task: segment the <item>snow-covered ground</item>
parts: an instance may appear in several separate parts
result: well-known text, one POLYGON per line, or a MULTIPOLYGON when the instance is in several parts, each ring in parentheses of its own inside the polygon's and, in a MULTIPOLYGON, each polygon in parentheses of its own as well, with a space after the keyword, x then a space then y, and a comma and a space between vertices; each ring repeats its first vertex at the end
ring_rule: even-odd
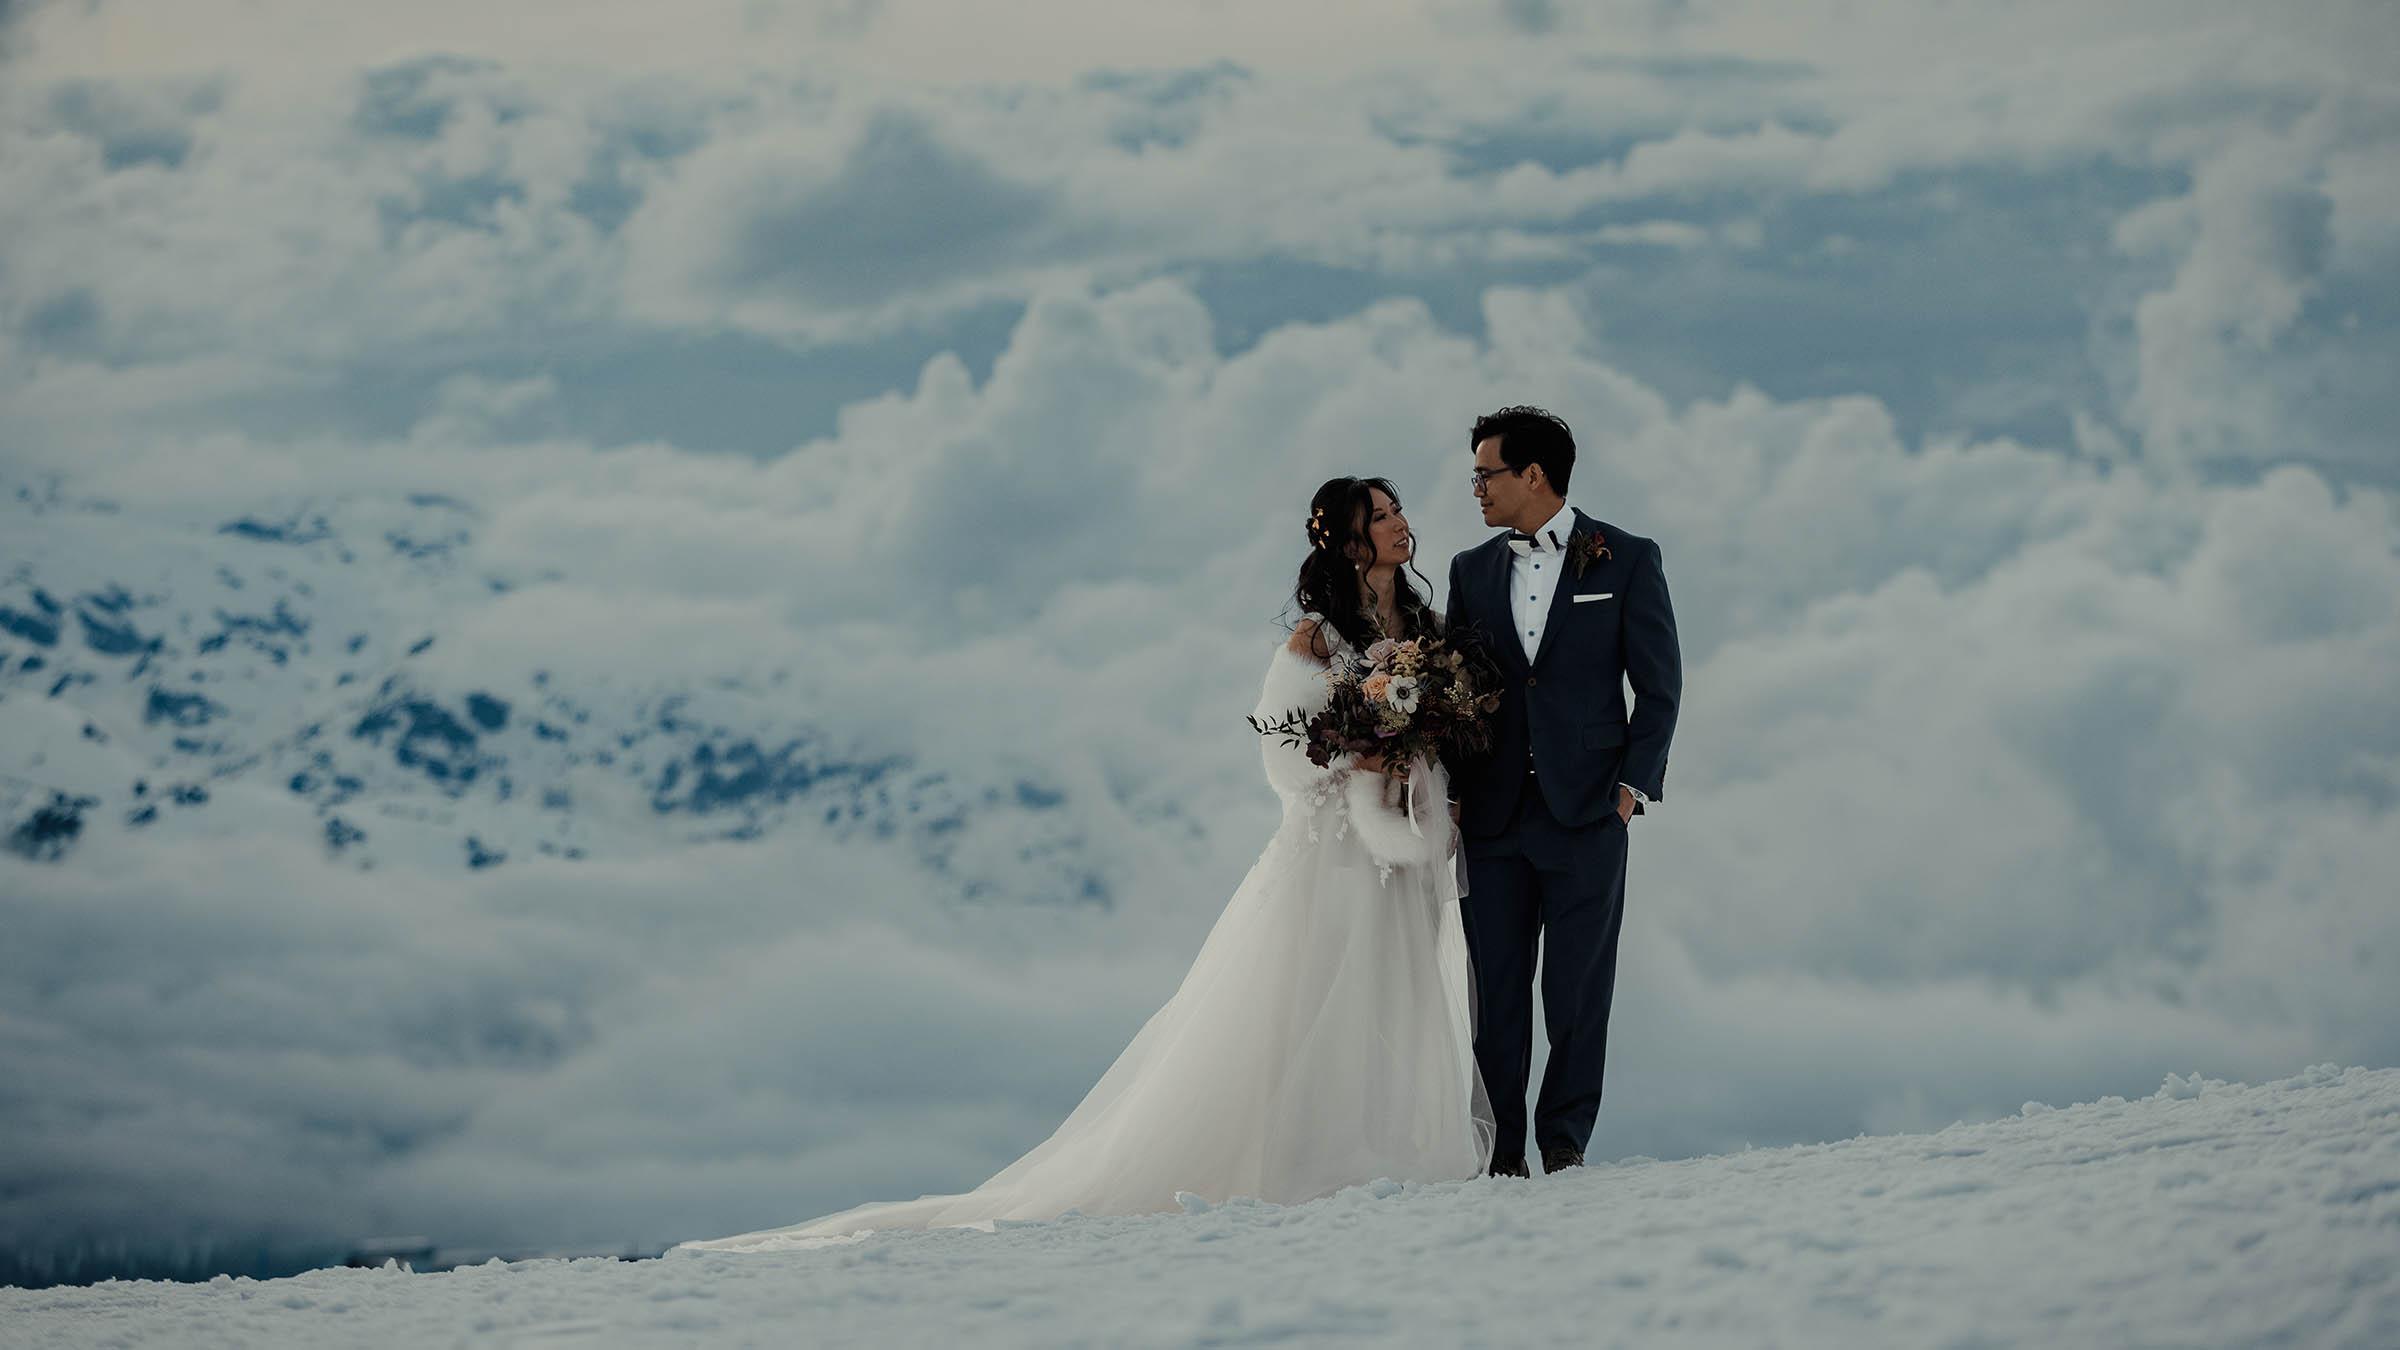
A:
POLYGON ((1071 1219, 978 1232, 878 1235, 835 1246, 770 1255, 672 1253, 661 1261, 529 1261, 421 1275, 396 1269, 320 1271, 284 1280, 0 1290, 0 1341, 9 1345, 756 1344, 1196 1345, 1245 1343, 2008 1346, 2263 1345, 2400 1346, 2400 1069, 2319 1068, 2258 1087, 2171 1077, 2154 1096, 2053 1109, 2036 1103, 2000 1122, 1669 1162, 1634 1160, 1544 1178, 1422 1185, 1381 1182, 1293 1208, 1242 1203, 1139 1219, 1071 1219))

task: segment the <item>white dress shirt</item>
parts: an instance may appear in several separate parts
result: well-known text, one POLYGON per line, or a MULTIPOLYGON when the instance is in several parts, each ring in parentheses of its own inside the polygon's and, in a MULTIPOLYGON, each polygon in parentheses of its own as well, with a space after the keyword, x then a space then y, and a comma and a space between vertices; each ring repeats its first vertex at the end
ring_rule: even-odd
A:
MULTIPOLYGON (((1576 520, 1573 506, 1563 503, 1556 514, 1533 532, 1533 542, 1512 540, 1510 607, 1515 634, 1530 665, 1538 651, 1561 574, 1565 570, 1566 550, 1576 520)), ((1647 808, 1652 801, 1637 788, 1620 784, 1647 808)))
POLYGON ((1534 542, 1511 541, 1512 556, 1510 606, 1516 634, 1529 664, 1537 653, 1560 575, 1564 569, 1565 549, 1574 525, 1573 507, 1562 504, 1560 510, 1546 523, 1534 531, 1534 542))

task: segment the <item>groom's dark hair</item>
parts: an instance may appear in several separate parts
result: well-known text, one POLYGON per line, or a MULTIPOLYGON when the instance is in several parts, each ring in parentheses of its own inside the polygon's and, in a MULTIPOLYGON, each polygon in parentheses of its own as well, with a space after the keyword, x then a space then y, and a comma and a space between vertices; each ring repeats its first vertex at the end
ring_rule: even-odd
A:
POLYGON ((1576 456, 1575 441, 1567 424, 1554 414, 1535 406, 1512 405, 1478 418, 1469 438, 1469 452, 1486 439, 1499 436, 1501 460, 1511 469, 1520 470, 1539 463, 1551 485, 1562 498, 1567 494, 1576 456))

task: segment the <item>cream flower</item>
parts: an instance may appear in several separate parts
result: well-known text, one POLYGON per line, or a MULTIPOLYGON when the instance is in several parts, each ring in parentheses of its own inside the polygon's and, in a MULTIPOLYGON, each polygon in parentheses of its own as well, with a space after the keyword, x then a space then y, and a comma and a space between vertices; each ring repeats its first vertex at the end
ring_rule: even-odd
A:
POLYGON ((1395 710, 1405 715, 1412 715, 1418 708, 1421 695, 1421 688, 1418 680, 1413 677, 1402 676, 1393 678, 1388 684, 1388 701, 1395 710))

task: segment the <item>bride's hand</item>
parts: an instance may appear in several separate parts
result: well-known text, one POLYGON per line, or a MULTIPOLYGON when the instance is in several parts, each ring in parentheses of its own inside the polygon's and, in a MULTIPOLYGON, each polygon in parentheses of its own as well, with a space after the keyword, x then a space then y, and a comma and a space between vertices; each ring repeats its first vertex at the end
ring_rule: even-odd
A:
POLYGON ((1355 757, 1355 767, 1361 770, 1384 773, 1397 778, 1407 777, 1408 768, 1406 764, 1390 764, 1382 754, 1368 755, 1362 754, 1355 757))

